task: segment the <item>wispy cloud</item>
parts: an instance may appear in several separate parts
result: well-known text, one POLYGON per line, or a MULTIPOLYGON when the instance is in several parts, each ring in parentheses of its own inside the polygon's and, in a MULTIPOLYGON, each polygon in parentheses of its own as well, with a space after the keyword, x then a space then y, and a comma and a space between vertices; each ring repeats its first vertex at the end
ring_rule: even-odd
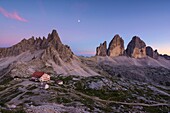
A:
POLYGON ((0 7, 0 13, 6 17, 9 18, 13 19, 24 22, 28 22, 29 21, 23 18, 16 12, 9 12, 4 9, 5 8, 0 7))

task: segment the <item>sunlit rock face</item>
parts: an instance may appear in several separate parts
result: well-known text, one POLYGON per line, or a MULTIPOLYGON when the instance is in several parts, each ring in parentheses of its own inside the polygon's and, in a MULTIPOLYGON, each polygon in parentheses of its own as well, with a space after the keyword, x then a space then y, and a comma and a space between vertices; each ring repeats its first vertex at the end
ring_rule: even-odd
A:
POLYGON ((140 39, 139 37, 135 36, 134 36, 128 45, 126 51, 127 56, 129 56, 135 58, 142 58, 146 57, 146 46, 145 42, 140 39))
POLYGON ((114 36, 109 45, 108 51, 106 52, 108 52, 108 56, 114 57, 117 56, 122 56, 124 53, 124 41, 118 34, 114 36))
POLYGON ((100 46, 96 48, 96 56, 106 56, 107 54, 107 45, 106 41, 102 44, 100 44, 100 46))

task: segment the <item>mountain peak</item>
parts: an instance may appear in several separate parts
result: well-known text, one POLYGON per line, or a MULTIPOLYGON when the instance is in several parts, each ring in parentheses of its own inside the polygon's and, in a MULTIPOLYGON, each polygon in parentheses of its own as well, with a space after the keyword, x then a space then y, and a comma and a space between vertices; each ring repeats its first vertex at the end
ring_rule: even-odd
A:
POLYGON ((140 37, 136 36, 133 36, 132 40, 140 40, 140 37))
POLYGON ((108 52, 108 56, 113 56, 111 57, 116 56, 120 56, 124 54, 124 41, 117 33, 113 38, 109 44, 108 52))
POLYGON ((51 34, 48 35, 48 41, 54 41, 54 43, 62 43, 56 30, 54 29, 53 29, 51 34))
POLYGON ((135 35, 129 43, 126 50, 126 54, 131 57, 137 58, 141 58, 146 57, 146 45, 144 41, 139 38, 141 37, 136 36, 135 35))
POLYGON ((119 34, 117 34, 112 38, 121 38, 119 34))
POLYGON ((58 34, 56 30, 54 28, 52 31, 52 34, 58 34))

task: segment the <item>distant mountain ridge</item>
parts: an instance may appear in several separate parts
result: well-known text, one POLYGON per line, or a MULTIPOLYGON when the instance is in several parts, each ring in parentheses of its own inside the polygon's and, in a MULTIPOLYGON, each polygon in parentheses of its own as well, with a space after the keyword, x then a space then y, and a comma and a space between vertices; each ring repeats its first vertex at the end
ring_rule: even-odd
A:
MULTIPOLYGON (((49 52, 53 48, 57 50, 59 55, 64 61, 68 61, 73 57, 73 53, 68 45, 63 45, 58 34, 56 30, 53 30, 52 33, 49 33, 46 39, 45 37, 42 38, 37 38, 33 37, 27 40, 28 39, 24 39, 20 42, 10 47, 6 48, 0 48, 0 58, 2 58, 12 56, 16 56, 24 52, 29 50, 32 52, 39 50, 46 49, 46 53, 49 52)), ((109 44, 108 50, 107 47, 107 43, 105 40, 103 44, 100 44, 96 49, 96 56, 109 56, 113 57, 120 56, 126 56, 134 58, 142 58, 148 56, 152 58, 157 59, 159 55, 160 56, 163 57, 168 60, 170 60, 170 56, 169 56, 165 54, 163 55, 158 53, 157 50, 153 50, 151 46, 146 46, 145 42, 138 37, 139 36, 134 36, 130 42, 129 43, 126 49, 124 47, 124 41, 117 33, 113 38, 109 44)))
POLYGON ((158 59, 158 57, 162 57, 168 60, 170 60, 170 56, 166 55, 162 55, 157 52, 157 50, 153 50, 152 47, 146 45, 144 41, 139 38, 141 37, 135 36, 134 36, 130 42, 128 44, 126 50, 124 47, 124 41, 117 33, 113 38, 109 44, 108 50, 107 47, 107 43, 105 40, 103 44, 101 43, 96 49, 96 56, 108 56, 113 57, 122 56, 126 56, 134 58, 143 58, 147 57, 147 56, 152 58, 154 59, 158 59))
MULTIPOLYGON (((43 39, 39 38, 41 37, 35 39, 34 37, 33 37, 29 39, 28 40, 24 39, 22 41, 15 45, 11 47, 7 48, 0 48, 0 58, 12 56, 16 56, 26 51, 31 50, 29 51, 33 52, 37 50, 47 49, 46 51, 50 52, 51 53, 53 52, 47 51, 50 50, 53 48, 57 50, 60 57, 65 61, 69 61, 72 57, 73 53, 70 48, 69 46, 65 45, 63 45, 60 39, 56 30, 53 30, 51 34, 49 33, 47 38, 43 37, 43 39)), ((55 56, 53 55, 52 56, 55 60, 55 56)))

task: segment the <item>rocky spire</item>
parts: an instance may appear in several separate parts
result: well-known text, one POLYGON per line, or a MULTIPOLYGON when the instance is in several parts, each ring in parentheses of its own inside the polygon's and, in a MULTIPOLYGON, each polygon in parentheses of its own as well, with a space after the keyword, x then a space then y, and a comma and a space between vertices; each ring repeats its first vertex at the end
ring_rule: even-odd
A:
POLYGON ((120 56, 124 54, 124 41, 118 34, 114 36, 109 45, 108 52, 107 51, 108 55, 108 56, 112 56, 112 57, 116 56, 120 56))
POLYGON ((103 44, 100 44, 100 46, 96 48, 96 56, 106 56, 107 54, 107 44, 105 40, 103 44))
POLYGON ((51 34, 49 34, 47 39, 49 43, 50 42, 54 44, 62 44, 62 43, 56 30, 53 30, 51 34))
POLYGON ((128 45, 126 51, 127 56, 133 57, 136 58, 141 58, 146 57, 146 46, 145 42, 140 39, 139 37, 135 36, 134 36, 128 45))

